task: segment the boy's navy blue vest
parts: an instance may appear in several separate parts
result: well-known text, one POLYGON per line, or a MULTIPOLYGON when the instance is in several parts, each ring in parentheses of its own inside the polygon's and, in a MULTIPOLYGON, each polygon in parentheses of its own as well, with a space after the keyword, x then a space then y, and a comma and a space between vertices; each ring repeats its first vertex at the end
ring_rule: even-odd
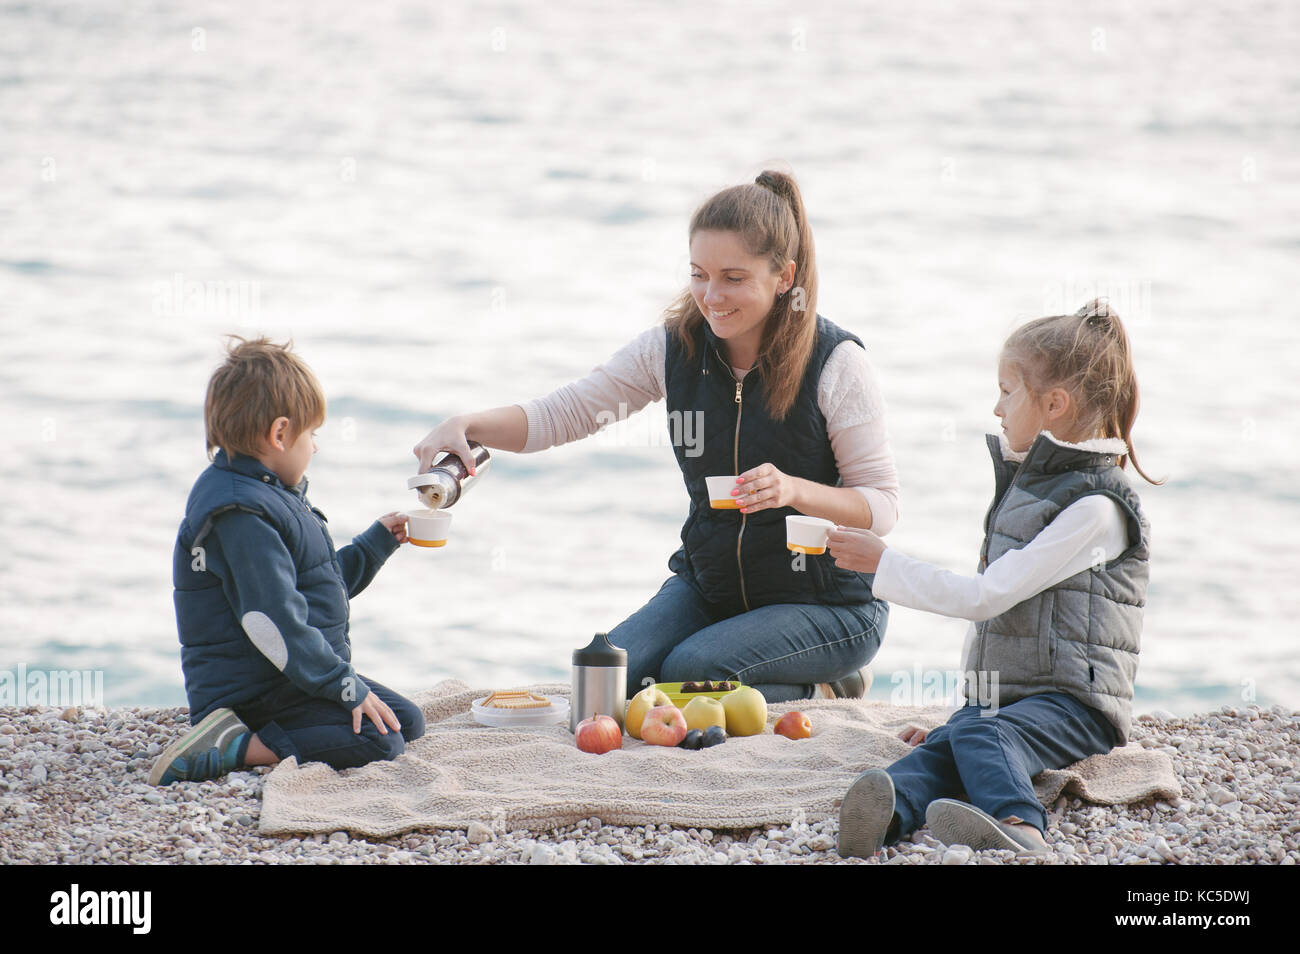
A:
POLYGON ((872 601, 871 575, 836 568, 830 555, 798 556, 786 548, 785 516, 798 513, 794 508, 765 509, 748 514, 710 508, 704 477, 739 473, 768 462, 785 474, 833 486, 841 481, 817 398, 821 372, 833 349, 847 339, 863 346, 859 338, 817 315, 816 342, 797 397, 784 422, 775 421, 766 410, 766 383, 758 366, 737 383, 706 321, 695 332, 693 356, 690 360, 673 332, 667 334, 665 385, 669 421, 701 411, 701 440, 690 447, 680 440, 672 442, 690 499, 690 512, 681 532, 682 546, 669 560, 669 569, 695 584, 720 615, 729 617, 762 606, 780 603, 864 604, 872 601))
POLYGON ((297 574, 297 589, 308 603, 308 624, 320 630, 333 651, 347 663, 351 658, 348 630, 350 603, 342 571, 322 513, 307 502, 304 494, 286 487, 257 460, 237 455, 231 460, 219 449, 211 465, 200 475, 190 493, 176 542, 173 561, 174 598, 191 719, 196 722, 218 706, 231 706, 256 699, 285 682, 285 676, 250 642, 224 593, 221 579, 203 567, 195 548, 203 545, 217 515, 238 508, 264 517, 277 529, 293 558, 297 574))

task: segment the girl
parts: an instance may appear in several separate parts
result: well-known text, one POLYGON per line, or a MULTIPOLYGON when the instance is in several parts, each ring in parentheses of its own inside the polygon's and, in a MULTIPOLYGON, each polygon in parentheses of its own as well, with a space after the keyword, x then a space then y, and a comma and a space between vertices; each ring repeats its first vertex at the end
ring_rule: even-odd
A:
POLYGON ((974 621, 963 658, 966 704, 931 732, 912 728, 901 734, 916 749, 886 769, 870 769, 853 782, 841 805, 839 853, 865 858, 925 824, 946 844, 1043 852, 1046 815, 1034 792, 1031 777, 1127 743, 1148 571, 1148 524, 1123 469, 1129 457, 1145 480, 1132 448, 1131 432, 1139 402, 1127 335, 1115 313, 1097 299, 1073 315, 1040 318, 1019 328, 1006 340, 998 366, 1000 396, 993 412, 1002 420, 1002 435, 987 435, 997 477, 976 576, 963 577, 901 555, 869 531, 836 528, 828 543, 837 565, 875 574, 873 588, 877 597, 911 607, 974 621))
POLYGON ((422 472, 444 448, 470 460, 467 439, 518 452, 538 451, 589 436, 611 419, 665 398, 669 420, 699 421, 701 430, 690 445, 675 439, 674 450, 691 501, 680 548, 669 560, 671 575, 648 603, 609 633, 610 640, 628 651, 628 697, 650 680, 741 679, 773 702, 819 696, 862 696, 868 679, 863 669, 881 645, 888 605, 872 595, 870 578, 818 556, 792 561, 785 541, 784 516, 800 512, 885 534, 897 517, 897 479, 875 378, 859 338, 816 314, 817 270, 812 235, 798 186, 789 174, 765 170, 753 182, 722 189, 697 209, 688 228, 691 282, 667 308, 663 322, 642 333, 591 374, 537 400, 448 418, 414 448, 422 472), (704 477, 737 474, 734 509, 712 509, 704 477))

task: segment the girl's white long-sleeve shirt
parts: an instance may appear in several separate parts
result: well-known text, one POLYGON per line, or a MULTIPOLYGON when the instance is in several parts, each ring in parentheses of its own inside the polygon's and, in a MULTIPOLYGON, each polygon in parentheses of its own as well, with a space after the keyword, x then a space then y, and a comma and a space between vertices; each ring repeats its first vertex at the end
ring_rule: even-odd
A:
MULTIPOLYGON (((882 536, 894 527, 898 517, 898 476, 884 420, 884 404, 875 373, 863 348, 851 341, 843 341, 828 356, 818 381, 818 407, 826 420, 828 437, 843 486, 855 489, 865 497, 872 511, 872 531, 882 536)), ((660 323, 643 332, 583 378, 519 405, 527 415, 528 437, 522 452, 535 452, 590 436, 608 422, 621 418, 665 397, 666 327, 660 323)), ((748 371, 732 368, 739 381, 748 371)))
MULTIPOLYGON (((977 622, 998 616, 1017 604, 1099 562, 1108 562, 1119 556, 1129 545, 1127 525, 1120 505, 1110 497, 1101 494, 1083 497, 1063 509, 1035 538, 1021 548, 1008 551, 974 576, 956 574, 888 548, 882 554, 872 587, 875 596, 898 605, 977 622)), ((1107 438, 1115 443, 1106 449, 1118 454, 1128 453, 1122 441, 1107 438)), ((1065 446, 1086 446, 1066 444, 1048 433, 1049 438, 1065 446)), ((1004 456, 1016 460, 1006 447, 1004 438, 1004 456)))

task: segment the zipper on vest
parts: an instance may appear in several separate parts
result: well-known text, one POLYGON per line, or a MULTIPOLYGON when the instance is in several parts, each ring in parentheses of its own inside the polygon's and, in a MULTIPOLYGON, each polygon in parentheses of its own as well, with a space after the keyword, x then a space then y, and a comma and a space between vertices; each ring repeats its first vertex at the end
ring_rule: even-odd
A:
MULTIPOLYGON (((737 416, 734 435, 733 450, 733 465, 735 472, 739 474, 739 440, 740 426, 743 409, 743 381, 737 381, 727 362, 723 360, 721 354, 715 349, 715 353, 733 381, 736 387, 734 399, 737 406, 737 416)), ((741 524, 737 539, 736 553, 740 586, 743 603, 747 612, 751 609, 748 600, 743 574, 743 562, 741 551, 743 536, 747 521, 747 514, 741 514, 741 524)))
MULTIPOLYGON (((735 403, 737 404, 737 414, 734 443, 733 460, 735 472, 739 474, 739 463, 738 458, 740 425, 743 409, 742 391, 743 381, 736 381, 735 403)), ((743 561, 741 553, 742 541, 748 515, 741 513, 741 525, 737 540, 737 558, 742 601, 747 612, 750 611, 743 575, 743 561)), ((735 380, 734 373, 731 377, 735 380)))
MULTIPOLYGON (((988 567, 988 551, 997 518, 1020 477, 1024 473, 1032 455, 1032 446, 1031 453, 1020 463, 989 518, 985 539, 982 546, 981 561, 981 572, 988 567)), ((991 621, 984 621, 978 634, 979 640, 979 651, 977 657, 976 670, 982 670, 988 629, 991 621)))
MULTIPOLYGON (((328 537, 328 532, 325 528, 326 524, 307 502, 304 495, 292 494, 311 518, 325 533, 327 540, 327 545, 332 549, 332 541, 328 537)), ((350 621, 350 597, 347 587, 340 573, 337 581, 343 593, 344 598, 345 614, 345 620, 350 621)), ((341 571, 336 552, 331 552, 331 563, 341 571)))

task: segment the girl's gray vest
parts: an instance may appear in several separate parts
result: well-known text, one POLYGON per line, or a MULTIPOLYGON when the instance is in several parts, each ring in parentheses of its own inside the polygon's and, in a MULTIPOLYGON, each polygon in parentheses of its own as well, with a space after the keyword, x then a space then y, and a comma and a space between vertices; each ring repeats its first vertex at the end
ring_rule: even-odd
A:
MULTIPOLYGON (((987 435, 996 475, 995 498, 986 516, 980 570, 1009 550, 1024 547, 1068 505, 1085 496, 1099 493, 1117 501, 1126 519, 1130 545, 1115 560, 1095 565, 1010 608, 1007 612, 978 624, 961 667, 991 689, 996 685, 996 701, 1001 706, 1038 693, 1065 692, 1102 713, 1115 727, 1121 747, 1127 742, 1131 724, 1131 706, 1148 576, 1149 526, 1136 495, 1113 455, 1066 447, 1040 433, 1021 465, 1003 459, 998 435, 987 435)), ((968 700, 986 702, 969 682, 966 689, 968 700)))

